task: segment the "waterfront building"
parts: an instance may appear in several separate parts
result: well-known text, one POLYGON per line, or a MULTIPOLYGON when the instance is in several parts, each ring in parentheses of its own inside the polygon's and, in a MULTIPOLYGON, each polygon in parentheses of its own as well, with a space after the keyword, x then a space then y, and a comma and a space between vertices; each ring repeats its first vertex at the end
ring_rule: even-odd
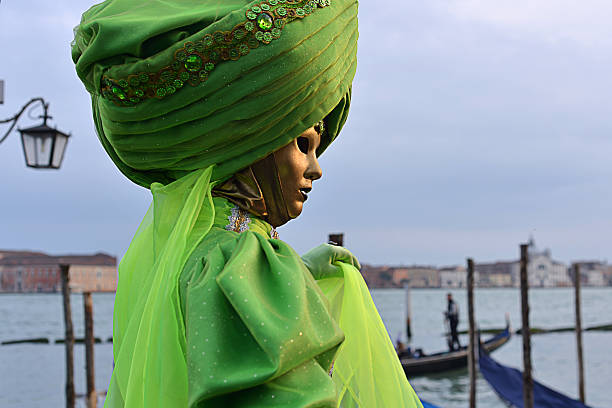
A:
POLYGON ((512 277, 510 274, 504 273, 495 273, 490 275, 489 276, 489 281, 490 287, 511 287, 513 286, 512 277))
POLYGON ((457 266, 452 266, 448 267, 443 267, 439 269, 440 287, 445 288, 465 288, 467 285, 467 275, 465 267, 457 266))
POLYGON ((592 271, 588 271, 587 274, 587 285, 590 286, 604 286, 604 276, 602 271, 600 270, 594 270, 592 271))
MULTIPOLYGON (((530 237, 528 248, 528 263, 527 268, 529 287, 546 287, 569 286, 572 284, 568 270, 567 265, 552 259, 551 253, 550 249, 539 250, 536 246, 534 239, 530 237)), ((520 259, 508 261, 500 261, 489 263, 477 263, 475 266, 475 282, 478 287, 520 287, 520 259)))
POLYGON ((507 287, 518 286, 518 279, 514 285, 518 278, 518 272, 520 267, 518 261, 497 261, 490 263, 475 263, 474 270, 474 279, 476 287, 507 287))
POLYGON ((601 286, 612 285, 612 267, 605 262, 591 260, 589 261, 579 261, 574 263, 580 266, 581 276, 581 284, 588 286, 601 286))
POLYGON ((395 287, 401 287, 408 286, 412 288, 423 288, 440 287, 440 281, 438 269, 432 266, 418 266, 402 267, 404 266, 393 268, 393 283, 395 287))
POLYGON ((437 268, 430 266, 401 266, 397 267, 385 266, 375 266, 364 264, 360 270, 366 282, 370 288, 400 288, 405 286, 409 286, 415 288, 440 287, 440 280, 437 268))
POLYGON ((369 288, 390 288, 394 287, 393 282, 393 276, 392 267, 386 266, 374 266, 366 264, 362 264, 360 270, 365 281, 369 288))
POLYGON ((604 280, 605 285, 612 286, 612 265, 607 265, 607 269, 606 267, 603 272, 604 274, 604 280))
MULTIPOLYGON (((367 283, 370 288, 400 288, 407 285, 414 288, 434 287, 453 288, 462 288, 466 287, 467 276, 465 267, 459 266, 453 266, 438 268, 431 266, 379 266, 363 265, 361 271, 367 283)), ((528 251, 529 261, 527 267, 529 286, 533 288, 548 287, 566 287, 574 285, 567 265, 553 259, 550 249, 539 250, 535 244, 535 240, 531 237, 528 244, 528 251)), ((474 282, 476 287, 520 287, 520 259, 515 260, 488 262, 474 264, 474 282)), ((581 282, 586 286, 612 286, 612 265, 598 261, 581 261, 581 282)))
POLYGON ((102 253, 91 255, 67 255, 53 256, 41 252, 23 251, 8 251, 0 250, 0 292, 9 293, 54 292, 61 292, 61 281, 60 264, 69 264, 69 278, 71 290, 76 292, 89 291, 96 291, 111 292, 116 291, 117 283, 117 261, 115 257, 102 253))
POLYGON ((569 274, 567 265, 552 259, 551 253, 550 249, 545 249, 541 251, 536 247, 534 239, 530 237, 528 250, 529 260, 528 267, 529 287, 547 287, 572 286, 572 282, 569 274))

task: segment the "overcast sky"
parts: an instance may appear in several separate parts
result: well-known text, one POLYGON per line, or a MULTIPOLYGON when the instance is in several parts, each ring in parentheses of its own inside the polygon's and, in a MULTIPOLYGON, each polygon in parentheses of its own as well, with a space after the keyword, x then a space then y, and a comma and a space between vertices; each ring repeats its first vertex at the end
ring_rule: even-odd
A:
MULTIPOLYGON (((554 0, 428 0, 424 2, 365 0, 360 3, 359 63, 349 120, 340 137, 321 158, 324 177, 315 184, 302 216, 279 229, 280 235, 300 253, 326 240, 329 232, 345 232, 345 244, 363 263, 448 265, 463 264, 468 255, 478 262, 517 258, 519 244, 533 234, 539 246, 550 248, 555 259, 565 262, 577 259, 612 259, 609 235, 612 231, 612 103, 612 3, 601 0, 580 1, 554 0)), ((39 250, 55 254, 105 252, 122 257, 150 202, 150 192, 126 180, 113 165, 98 142, 91 117, 89 97, 73 70, 69 44, 81 14, 93 1, 3 1, 0 5, 0 78, 5 80, 5 104, 0 106, 0 120, 13 115, 32 97, 41 96, 49 101, 54 126, 72 134, 60 171, 38 171, 26 168, 17 131, 0 146, 0 248, 39 250)), ((21 128, 39 123, 26 117, 18 123, 21 128)))

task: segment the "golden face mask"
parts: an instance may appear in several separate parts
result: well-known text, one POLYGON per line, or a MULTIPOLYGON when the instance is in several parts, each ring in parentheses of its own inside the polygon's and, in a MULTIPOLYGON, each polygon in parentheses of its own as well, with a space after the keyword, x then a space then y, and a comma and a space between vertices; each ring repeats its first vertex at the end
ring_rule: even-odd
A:
POLYGON ((316 151, 319 146, 324 127, 322 121, 301 134, 299 137, 238 173, 222 184, 214 188, 213 195, 224 197, 241 208, 255 214, 275 227, 282 225, 301 214, 303 203, 308 199, 308 194, 312 189, 312 182, 323 175, 317 159, 316 151))

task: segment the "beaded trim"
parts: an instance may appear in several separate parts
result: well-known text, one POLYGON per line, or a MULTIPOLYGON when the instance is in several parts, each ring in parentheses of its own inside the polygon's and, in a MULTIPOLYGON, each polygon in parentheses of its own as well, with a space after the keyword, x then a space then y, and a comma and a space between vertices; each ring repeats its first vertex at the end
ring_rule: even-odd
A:
POLYGON ((134 106, 148 99, 162 99, 173 94, 185 85, 196 86, 205 81, 216 66, 224 61, 237 60, 262 44, 268 44, 281 36, 282 30, 287 23, 303 18, 311 14, 319 7, 328 7, 332 0, 267 0, 262 2, 256 2, 246 10, 246 20, 238 24, 229 31, 217 31, 212 34, 208 34, 197 40, 187 42, 175 52, 171 64, 155 72, 142 72, 122 78, 111 78, 105 75, 101 78, 101 95, 119 106, 134 106))
MULTIPOLYGON (((228 217, 229 222, 224 228, 229 231, 233 231, 239 233, 249 230, 249 226, 251 222, 251 217, 247 211, 243 210, 236 206, 231 209, 231 213, 228 217)), ((274 227, 271 227, 270 236, 273 239, 279 239, 279 235, 277 231, 274 227)))
POLYGON ((275 227, 272 227, 270 233, 271 238, 274 239, 279 239, 279 235, 275 227))
POLYGON ((323 135, 326 129, 325 130, 325 125, 324 120, 322 120, 318 122, 314 125, 315 132, 316 131, 320 134, 318 135, 323 135))
POLYGON ((247 211, 243 210, 236 206, 231 209, 231 213, 228 217, 229 222, 226 226, 225 229, 229 231, 233 231, 239 233, 241 233, 248 230, 251 219, 249 214, 247 211))

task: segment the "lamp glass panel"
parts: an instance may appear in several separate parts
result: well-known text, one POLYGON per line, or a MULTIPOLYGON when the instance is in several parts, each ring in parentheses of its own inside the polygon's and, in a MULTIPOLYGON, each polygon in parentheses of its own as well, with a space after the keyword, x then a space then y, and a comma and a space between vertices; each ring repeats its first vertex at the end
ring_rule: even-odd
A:
POLYGON ((27 166, 35 166, 37 162, 35 142, 35 138, 22 132, 22 140, 26 161, 27 166))
POLYGON ((51 165, 55 168, 59 168, 61 164, 68 139, 68 137, 60 134, 56 134, 55 145, 51 165))
POLYGON ((49 165, 51 157, 51 152, 52 148, 53 138, 48 136, 39 137, 35 138, 35 145, 37 161, 36 165, 45 167, 49 165))

